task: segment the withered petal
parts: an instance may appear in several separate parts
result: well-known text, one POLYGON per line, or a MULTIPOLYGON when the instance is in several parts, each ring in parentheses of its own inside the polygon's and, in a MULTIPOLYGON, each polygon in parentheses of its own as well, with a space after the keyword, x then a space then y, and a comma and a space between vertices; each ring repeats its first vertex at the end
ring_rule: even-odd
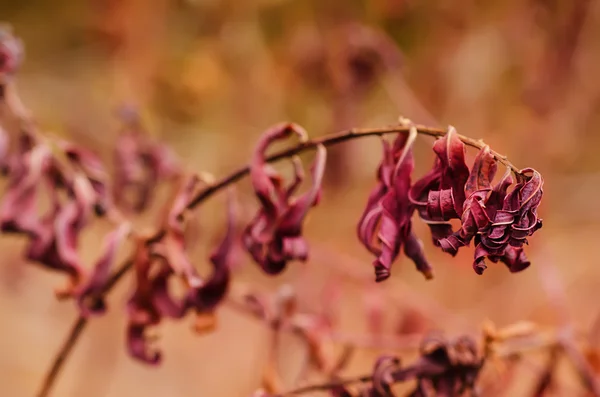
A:
POLYGON ((102 253, 100 257, 95 264, 86 284, 78 288, 76 293, 77 301, 81 314, 86 317, 93 314, 100 314, 104 313, 106 309, 106 305, 101 294, 103 292, 110 275, 110 270, 115 260, 118 248, 125 239, 130 229, 130 224, 124 223, 105 237, 102 253), (90 299, 94 299, 93 305, 89 307, 90 299))
POLYGON ((192 306, 197 312, 209 312, 215 309, 218 304, 223 300, 227 292, 230 283, 231 255, 232 248, 235 241, 236 221, 235 205, 233 192, 229 191, 227 206, 227 231, 222 241, 215 251, 211 255, 210 260, 213 266, 213 272, 210 278, 202 285, 195 289, 191 289, 187 297, 188 305, 192 306))
POLYGON ((162 357, 160 351, 153 350, 149 347, 149 343, 145 335, 146 326, 140 325, 130 324, 127 329, 127 347, 131 356, 147 364, 156 365, 160 364, 162 357))

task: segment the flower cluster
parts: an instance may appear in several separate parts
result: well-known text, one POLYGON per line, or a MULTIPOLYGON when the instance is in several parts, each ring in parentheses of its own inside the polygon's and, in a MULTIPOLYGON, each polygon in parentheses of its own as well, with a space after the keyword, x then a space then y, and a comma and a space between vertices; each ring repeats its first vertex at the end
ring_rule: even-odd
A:
POLYGON ((413 211, 417 211, 420 217, 430 228, 434 244, 454 256, 460 247, 466 246, 475 240, 475 258, 473 266, 478 275, 485 271, 485 258, 494 262, 503 261, 512 273, 522 270, 530 265, 522 248, 528 238, 543 225, 536 212, 542 197, 543 179, 537 171, 528 168, 516 173, 517 182, 514 186, 510 170, 493 186, 493 182, 497 169, 497 160, 487 145, 483 144, 470 169, 465 160, 465 144, 451 126, 446 135, 434 143, 433 147, 436 157, 433 168, 420 179, 411 184, 413 132, 407 137, 399 136, 392 146, 384 140, 384 154, 378 173, 378 184, 371 194, 358 226, 358 236, 369 251, 378 256, 374 263, 377 282, 389 278, 391 265, 403 244, 405 254, 410 257, 427 278, 431 278, 431 268, 423 255, 421 242, 411 232, 411 219, 413 211), (451 219, 460 219, 461 227, 454 232, 451 219))
MULTIPOLYGON (((483 358, 478 354, 475 341, 471 337, 464 336, 452 341, 446 339, 440 336, 429 336, 423 340, 420 350, 420 357, 410 365, 402 366, 400 359, 392 356, 383 356, 376 361, 373 372, 371 385, 360 394, 372 397, 393 397, 392 384, 416 380, 416 387, 407 395, 413 397, 440 396, 461 396, 468 392, 472 393, 475 382, 484 363, 483 358)), ((350 397, 354 394, 341 386, 335 393, 341 397, 350 397)))
POLYGON ((148 239, 138 241, 133 260, 135 275, 135 290, 128 303, 128 311, 129 321, 127 337, 128 350, 134 357, 151 364, 158 364, 162 358, 160 352, 149 349, 145 331, 150 326, 157 325, 163 317, 170 318, 182 318, 188 311, 193 310, 200 316, 212 315, 215 309, 225 296, 229 285, 231 262, 231 251, 235 236, 235 218, 233 196, 229 196, 227 229, 224 239, 210 257, 213 273, 205 279, 198 274, 187 255, 184 234, 184 219, 183 214, 200 181, 196 176, 192 176, 184 183, 169 212, 164 229, 166 234, 159 242, 148 239), (169 279, 174 276, 179 276, 184 282, 185 291, 181 299, 176 298, 169 290, 169 279))
MULTIPOLYGON (((89 222, 94 210, 99 214, 103 213, 108 200, 105 174, 98 158, 90 152, 71 144, 60 144, 54 147, 36 136, 33 131, 23 131, 16 144, 14 150, 7 155, 5 163, 9 181, 7 190, 0 208, 0 227, 3 232, 25 235, 28 239, 25 255, 27 259, 37 262, 49 268, 63 272, 69 276, 70 282, 68 286, 58 292, 60 296, 77 296, 80 301, 94 288, 84 285, 96 271, 88 272, 83 265, 77 252, 78 238, 81 232, 89 222), (45 210, 40 208, 47 201, 49 207, 45 210)), ((128 226, 124 224, 107 237, 106 250, 101 255, 95 267, 107 267, 112 261, 114 248, 127 234, 128 226)))

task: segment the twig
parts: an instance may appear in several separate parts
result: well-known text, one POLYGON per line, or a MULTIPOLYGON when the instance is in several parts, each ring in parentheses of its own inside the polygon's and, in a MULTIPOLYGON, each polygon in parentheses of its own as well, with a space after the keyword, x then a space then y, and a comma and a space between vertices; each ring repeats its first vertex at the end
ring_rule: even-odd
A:
MULTIPOLYGON (((327 147, 354 139, 371 136, 380 136, 395 133, 409 133, 410 126, 390 126, 389 127, 373 128, 356 128, 314 139, 301 143, 294 147, 277 153, 267 158, 266 162, 275 162, 285 158, 288 158, 306 151, 311 150, 322 144, 327 147)), ((188 209, 192 209, 209 197, 218 191, 231 184, 236 182, 251 172, 249 166, 245 166, 235 171, 228 176, 215 183, 202 191, 189 203, 188 209)), ((430 136, 438 138, 445 136, 447 130, 420 125, 416 125, 418 134, 430 136)), ((497 161, 503 164, 511 170, 515 175, 521 175, 521 171, 506 159, 508 158, 492 150, 491 153, 497 161)), ((481 149, 486 145, 483 141, 470 138, 458 134, 459 139, 466 145, 474 148, 481 149)))
POLYGON ((40 391, 37 397, 43 397, 48 396, 51 389, 62 369, 64 364, 79 338, 83 332, 87 324, 87 319, 81 316, 80 316, 73 325, 65 342, 59 351, 45 377, 40 391))
MULTIPOLYGON (((288 149, 279 152, 267 158, 266 162, 275 162, 314 149, 321 144, 327 147, 355 139, 372 136, 379 136, 396 133, 409 133, 410 126, 393 126, 377 128, 357 128, 306 141, 288 149)), ((187 207, 190 211, 217 192, 238 181, 249 174, 250 170, 249 166, 244 166, 199 192, 190 202, 187 207)), ((71 333, 65 344, 59 351, 46 378, 43 389, 38 397, 47 397, 56 377, 74 345, 81 334, 81 331, 71 333)), ((111 278, 103 294, 110 292, 113 288, 128 271, 133 263, 129 261, 121 265, 111 278)), ((416 124, 418 134, 439 138, 445 136, 446 130, 416 124)), ((490 151, 497 161, 509 168, 516 175, 521 175, 520 170, 507 160, 506 156, 501 155, 494 151, 490 151)), ((477 140, 460 135, 457 136, 465 145, 479 149, 483 148, 486 144, 481 140, 477 140)), ((164 236, 165 230, 159 230, 147 243, 152 243, 160 240, 164 236)), ((84 317, 79 317, 73 327, 74 330, 85 325, 87 321, 84 317)))

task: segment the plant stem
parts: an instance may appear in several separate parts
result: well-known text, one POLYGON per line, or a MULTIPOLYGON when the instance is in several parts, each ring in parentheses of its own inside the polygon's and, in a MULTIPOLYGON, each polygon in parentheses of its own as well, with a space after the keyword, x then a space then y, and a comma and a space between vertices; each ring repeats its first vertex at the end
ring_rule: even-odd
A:
MULTIPOLYGON (((314 149, 321 144, 327 147, 355 139, 372 136, 382 136, 388 134, 409 132, 411 126, 398 125, 378 128, 356 128, 309 140, 270 156, 265 161, 274 162, 314 149)), ((38 397, 47 397, 57 376, 81 334, 87 322, 86 318, 80 316, 74 324, 67 340, 56 356, 50 370, 46 376, 43 388, 38 397)), ((199 192, 190 202, 187 207, 190 211, 217 192, 238 181, 250 173, 250 166, 244 166, 199 192)), ((108 293, 130 269, 133 263, 129 260, 121 265, 113 274, 105 289, 104 294, 108 293)), ((442 129, 420 125, 415 125, 418 134, 439 138, 443 137, 447 131, 442 129)), ((521 175, 520 170, 507 160, 506 156, 501 155, 491 149, 491 153, 497 161, 505 165, 516 175, 521 175)), ((464 144, 473 148, 480 149, 486 146, 485 142, 460 135, 457 135, 464 144)), ((151 243, 159 241, 164 236, 165 230, 158 230, 147 243, 151 243)))
POLYGON ((66 361, 79 338, 82 334, 87 324, 87 319, 81 316, 80 316, 73 325, 65 342, 58 353, 45 377, 40 391, 37 397, 44 397, 48 396, 52 388, 66 361))
MULTIPOLYGON (((303 142, 289 149, 281 151, 267 158, 266 162, 275 162, 301 153, 315 148, 321 144, 327 147, 354 139, 371 136, 380 136, 395 133, 409 133, 410 126, 390 126, 389 127, 373 128, 357 128, 348 130, 303 142)), ((231 184, 236 182, 248 174, 250 170, 249 166, 245 166, 233 172, 228 176, 208 187, 199 193, 188 205, 188 209, 192 209, 216 192, 231 184)), ((442 129, 420 125, 416 125, 418 134, 440 138, 444 136, 447 131, 442 129)), ((521 174, 520 170, 507 160, 506 156, 501 155, 491 149, 491 153, 497 161, 503 164, 511 170, 514 174, 519 175, 521 174)), ((487 145, 483 141, 474 139, 460 135, 458 135, 459 139, 466 145, 475 148, 480 149, 487 145)))

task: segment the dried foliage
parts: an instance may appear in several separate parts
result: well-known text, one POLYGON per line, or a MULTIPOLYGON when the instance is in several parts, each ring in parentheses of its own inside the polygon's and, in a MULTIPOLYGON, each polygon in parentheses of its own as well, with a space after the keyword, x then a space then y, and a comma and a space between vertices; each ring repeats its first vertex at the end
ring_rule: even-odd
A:
MULTIPOLYGON (((153 344, 148 332, 166 319, 180 320, 192 313, 196 316, 196 330, 202 333, 215 329, 215 312, 226 303, 266 324, 272 332, 271 354, 263 375, 263 388, 254 395, 281 396, 324 390, 335 396, 393 397, 396 384, 410 382, 409 397, 475 395, 490 379, 480 382, 484 364, 498 362, 527 349, 522 347, 510 350, 511 341, 528 337, 531 346, 542 334, 528 327, 486 328, 481 342, 469 334, 453 340, 434 334, 422 338, 417 358, 407 363, 398 356, 383 355, 377 359, 371 373, 355 379, 342 376, 358 344, 350 340, 341 352, 333 352, 329 345, 339 337, 334 309, 325 308, 321 314, 301 311, 293 290, 283 288, 275 297, 253 290, 240 293, 232 288, 235 250, 238 243, 265 274, 278 275, 291 263, 309 260, 309 238, 303 234, 305 219, 321 199, 328 147, 364 137, 380 136, 383 148, 375 182, 357 226, 358 239, 374 257, 375 282, 387 280, 401 251, 414 262, 417 270, 430 280, 434 270, 425 256, 425 247, 413 228, 413 214, 428 225, 434 245, 452 256, 473 241, 475 273, 483 274, 487 261, 504 263, 512 273, 531 266, 522 248, 543 224, 537 213, 543 194, 543 177, 533 168, 518 169, 483 142, 459 135, 453 127, 443 130, 414 124, 402 117, 397 125, 383 128, 355 129, 312 140, 301 126, 286 122, 267 129, 255 146, 249 165, 216 182, 187 171, 166 146, 148 136, 140 117, 131 108, 121 111, 122 128, 114 147, 115 172, 112 179, 98 155, 72 142, 54 141, 43 133, 19 100, 14 78, 23 59, 22 44, 7 30, 0 32, 0 68, 2 104, 19 123, 15 130, 1 130, 2 169, 9 182, 0 207, 1 231, 21 235, 28 240, 24 258, 67 277, 67 285, 56 290, 59 298, 74 300, 81 317, 48 375, 41 396, 46 396, 87 319, 107 312, 106 295, 129 269, 135 278, 127 305, 126 347, 132 357, 146 364, 160 364, 163 355, 153 344), (227 224, 222 239, 208 259, 212 272, 202 276, 190 258, 186 227, 187 214, 213 194, 219 192, 248 174, 259 206, 249 221, 236 213, 236 196, 229 188, 226 207, 227 224), (308 353, 303 371, 313 371, 329 380, 324 384, 312 384, 285 393, 278 373, 277 354, 281 332, 292 332, 302 340, 308 353), (113 230, 106 234, 97 260, 89 266, 83 263, 78 252, 81 233, 99 217, 112 222, 113 230), (173 199, 162 205, 165 217, 150 234, 132 228, 134 216, 148 208, 156 188, 166 185, 173 189, 173 199), (413 146, 419 134, 435 137, 433 167, 423 176, 413 182, 414 161, 413 146), (289 159, 294 169, 291 183, 269 163, 289 159), (268 152, 273 144, 296 136, 298 143, 269 156, 268 152), (133 247, 125 264, 116 269, 115 262, 122 245, 133 247), (313 163, 306 169, 297 154, 315 149, 313 163), (466 160, 466 146, 478 149, 474 162, 469 165, 466 160), (499 165, 507 168, 504 176, 494 182, 499 165), (311 174, 307 189, 298 194, 307 174, 311 174), (383 136, 396 134, 392 141, 383 136)), ((569 357, 590 393, 599 395, 592 366, 596 351, 584 355, 572 337, 559 334, 540 344, 550 352, 548 364, 535 386, 534 395, 541 395, 557 382, 553 374, 559 357, 569 357)), ((364 89, 360 82, 371 83, 380 63, 397 62, 385 58, 387 42, 374 34, 371 42, 353 47, 347 78, 351 80, 341 91, 364 89), (370 64, 367 49, 377 48, 381 62, 370 64)), ((407 332, 423 332, 425 320, 413 311, 401 324, 398 341, 405 342, 407 332)), ((378 340, 381 299, 372 299, 367 314, 372 340, 378 340)))

